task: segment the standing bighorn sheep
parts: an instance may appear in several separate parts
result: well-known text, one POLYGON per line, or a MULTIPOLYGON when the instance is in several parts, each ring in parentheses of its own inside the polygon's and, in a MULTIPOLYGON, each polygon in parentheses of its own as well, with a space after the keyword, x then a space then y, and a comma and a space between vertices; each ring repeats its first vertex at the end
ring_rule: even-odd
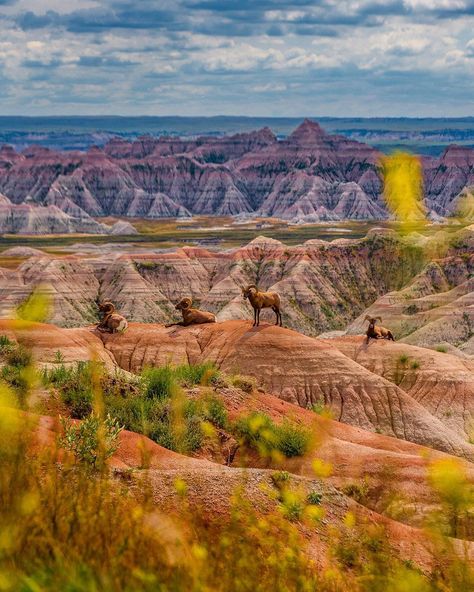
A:
POLYGON ((197 309, 191 308, 192 304, 192 299, 187 297, 181 300, 176 306, 175 309, 181 311, 183 317, 183 321, 178 323, 172 323, 165 326, 168 327, 177 325, 182 326, 187 326, 195 324, 214 323, 216 322, 216 318, 214 314, 209 312, 203 311, 197 309))
POLYGON ((97 325, 97 329, 102 332, 111 332, 109 333, 123 332, 127 329, 128 323, 125 317, 115 312, 115 305, 109 301, 99 304, 99 310, 103 316, 101 322, 97 325))
POLYGON ((254 310, 254 321, 253 326, 259 326, 261 308, 272 308, 276 315, 276 325, 282 326, 282 316, 280 310, 281 303, 279 294, 275 292, 259 292, 257 285, 252 284, 242 289, 242 294, 244 299, 248 299, 254 310))
POLYGON ((366 315, 365 320, 370 322, 366 333, 367 339, 368 344, 371 338, 376 339, 386 339, 390 340, 395 341, 392 332, 384 327, 375 324, 378 319, 381 323, 383 318, 379 317, 371 317, 368 315, 366 315))

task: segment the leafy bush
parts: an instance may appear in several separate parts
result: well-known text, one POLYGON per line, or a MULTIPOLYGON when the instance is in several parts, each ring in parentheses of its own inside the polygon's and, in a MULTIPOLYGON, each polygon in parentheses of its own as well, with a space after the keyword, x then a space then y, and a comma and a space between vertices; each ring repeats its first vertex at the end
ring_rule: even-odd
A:
POLYGON ((13 342, 8 338, 8 336, 2 334, 1 336, 0 334, 0 352, 4 352, 4 351, 9 349, 13 346, 13 342))
POLYGON ((202 364, 173 366, 170 364, 158 367, 152 367, 145 369, 142 375, 144 383, 146 396, 150 398, 166 399, 176 395, 179 385, 188 386, 200 385, 207 386, 218 377, 218 371, 213 364, 208 362, 202 364))
POLYGON ((369 492, 369 486, 368 482, 364 479, 359 483, 351 483, 343 487, 342 490, 344 494, 352 498, 359 503, 361 503, 366 499, 369 492))
POLYGON ((50 385, 54 386, 59 390, 62 401, 67 405, 73 418, 82 419, 88 416, 92 411, 95 390, 100 389, 100 381, 103 371, 101 366, 92 362, 78 362, 72 366, 66 366, 63 364, 55 368, 43 370, 42 378, 45 385, 50 385))
POLYGON ((234 430, 242 440, 244 444, 257 450, 261 456, 268 456, 276 447, 276 441, 275 426, 270 417, 265 414, 257 412, 253 412, 248 415, 240 417, 234 425, 234 430))
POLYGON ((227 411, 224 404, 221 399, 214 397, 207 397, 203 400, 202 405, 203 406, 202 413, 203 419, 207 420, 215 426, 222 429, 226 428, 228 424, 228 416, 227 411))
POLYGON ((308 430, 286 420, 283 423, 275 427, 277 447, 279 451, 283 453, 286 457, 303 456, 308 451, 310 440, 310 433, 308 430))
POLYGON ((234 387, 239 389, 248 394, 251 394, 256 388, 256 379, 239 375, 235 375, 231 377, 231 383, 234 387))
POLYGON ((107 459, 111 457, 118 448, 118 437, 123 428, 118 424, 117 420, 108 415, 102 420, 97 414, 92 414, 79 423, 74 423, 68 418, 61 418, 63 430, 63 434, 59 442, 61 447, 73 453, 79 461, 84 462, 93 467, 97 468, 103 465, 107 459))
POLYGON ((171 401, 159 401, 150 409, 150 421, 151 429, 149 437, 162 446, 175 451, 183 453, 189 453, 194 452, 202 446, 204 435, 202 428, 203 417, 200 415, 199 410, 194 401, 185 401, 179 413, 174 409, 171 401))
POLYGON ((175 395, 178 389, 178 384, 175 371, 171 365, 164 365, 166 366, 147 368, 142 374, 144 382, 144 392, 145 396, 151 399, 157 399, 161 400, 169 398, 175 395))
POLYGON ((179 383, 188 386, 200 385, 207 386, 217 379, 220 373, 212 362, 204 362, 204 363, 192 365, 183 365, 175 367, 175 374, 179 383))
POLYGON ((286 484, 290 482, 291 477, 290 473, 287 471, 275 471, 271 476, 272 481, 276 487, 280 487, 283 485, 281 484, 286 484))
POLYGON ((314 491, 311 491, 307 496, 307 503, 311 505, 320 505, 322 500, 322 494, 318 492, 314 491))
POLYGON ((447 353, 447 347, 442 345, 438 345, 436 348, 436 351, 442 353, 447 353))
POLYGON ((280 425, 275 425, 269 416, 262 413, 254 412, 246 416, 239 418, 234 427, 237 434, 241 437, 245 444, 253 448, 257 449, 262 456, 270 456, 275 450, 287 457, 300 456, 305 454, 309 448, 310 438, 310 432, 306 429, 294 424, 287 420, 283 421, 280 425))
POLYGON ((19 368, 25 368, 32 364, 32 355, 30 351, 22 345, 20 344, 15 346, 8 349, 5 355, 5 359, 6 363, 14 367, 19 368))

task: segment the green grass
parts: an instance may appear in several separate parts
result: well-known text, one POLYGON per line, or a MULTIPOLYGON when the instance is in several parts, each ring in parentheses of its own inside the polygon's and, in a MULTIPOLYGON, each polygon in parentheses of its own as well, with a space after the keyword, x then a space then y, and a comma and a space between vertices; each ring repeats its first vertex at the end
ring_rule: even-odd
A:
POLYGON ((2 359, 3 365, 0 370, 0 379, 10 387, 11 387, 18 397, 18 402, 22 408, 25 404, 25 397, 29 387, 30 377, 29 369, 33 362, 33 358, 31 352, 22 345, 11 342, 6 336, 2 336, 3 338, 0 344, 0 355, 2 359))
POLYGON ((288 458, 296 456, 302 456, 308 451, 310 442, 310 431, 287 420, 278 425, 273 422, 269 416, 263 413, 253 412, 238 419, 234 426, 234 431, 241 439, 245 445, 255 449, 263 456, 270 456, 273 451, 278 451, 288 458))
POLYGON ((311 505, 320 505, 322 501, 322 494, 318 492, 314 491, 311 491, 307 496, 307 503, 311 505))
POLYGON ((218 377, 218 371, 212 363, 207 362, 202 364, 173 366, 169 364, 159 367, 152 367, 145 369, 142 375, 145 386, 145 395, 150 398, 166 399, 175 395, 180 385, 190 387, 197 385, 201 385, 206 386, 218 377))
POLYGON ((76 419, 82 419, 90 415, 93 409, 95 386, 98 386, 99 381, 102 374, 102 370, 100 365, 89 362, 78 362, 72 366, 66 366, 63 364, 51 369, 44 369, 42 373, 42 381, 47 386, 52 386, 58 389, 60 393, 62 401, 68 408, 72 417, 76 419))
POLYGON ((0 335, 0 352, 2 352, 9 349, 13 346, 13 342, 5 335, 1 334, 3 335, 0 335))
POLYGON ((128 430, 146 435, 159 444, 171 450, 187 453, 194 452, 202 446, 205 436, 202 422, 207 422, 218 428, 225 428, 228 423, 227 412, 221 400, 212 396, 206 396, 195 399, 188 399, 184 396, 181 385, 192 386, 199 384, 205 385, 217 376, 217 370, 209 363, 194 366, 184 365, 175 367, 170 365, 146 369, 141 376, 134 379, 119 373, 110 376, 101 365, 90 362, 80 362, 72 366, 60 365, 54 368, 43 370, 42 379, 45 385, 54 387, 59 393, 62 403, 67 406, 71 417, 79 419, 89 417, 96 400, 102 400, 106 411, 128 430))

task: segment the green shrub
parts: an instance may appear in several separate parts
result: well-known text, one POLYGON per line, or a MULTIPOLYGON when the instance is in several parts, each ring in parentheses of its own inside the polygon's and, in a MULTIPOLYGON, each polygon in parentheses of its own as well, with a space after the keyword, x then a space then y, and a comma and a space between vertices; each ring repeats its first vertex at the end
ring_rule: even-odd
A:
POLYGON ((153 428, 152 423, 152 418, 157 414, 152 410, 161 402, 151 400, 142 396, 131 396, 125 397, 115 394, 110 395, 106 392, 104 398, 106 409, 112 416, 116 417, 119 422, 125 429, 149 436, 153 428))
POLYGON ((222 429, 226 428, 228 424, 228 415, 225 406, 221 400, 215 397, 207 397, 203 402, 204 407, 203 412, 203 418, 211 423, 215 426, 222 429))
POLYGON ((351 483, 347 485, 342 488, 343 493, 356 501, 360 503, 365 500, 369 492, 369 483, 365 480, 363 480, 359 483, 351 483))
POLYGON ((286 519, 292 522, 298 521, 300 519, 305 508, 305 504, 304 500, 299 493, 288 488, 283 488, 280 492, 280 500, 282 512, 286 519))
POLYGON ((276 441, 275 426, 270 417, 263 413, 253 412, 247 416, 243 416, 238 419, 234 426, 234 430, 242 440, 244 444, 257 450, 263 456, 269 456, 276 446, 276 441))
POLYGON ((82 419, 88 416, 92 411, 95 390, 100 387, 100 380, 103 373, 102 367, 97 363, 81 361, 72 366, 66 366, 63 364, 50 370, 46 369, 43 372, 42 377, 44 384, 55 386, 59 391, 62 400, 68 407, 73 418, 82 419))
POLYGON ((7 350, 5 357, 5 360, 8 364, 17 368, 25 368, 32 364, 32 355, 30 351, 22 345, 19 344, 7 350))
POLYGON ((24 397, 28 391, 29 387, 29 381, 25 375, 24 368, 8 365, 7 365, 0 369, 0 379, 4 381, 8 385, 19 395, 19 402, 21 407, 23 407, 25 402, 24 397))
POLYGON ((276 471, 271 475, 271 479, 274 485, 279 488, 283 485, 281 484, 289 483, 291 476, 289 472, 287 471, 276 471))
POLYGON ((447 347, 443 345, 439 345, 436 347, 436 351, 442 353, 447 353, 447 347))
POLYGON ((236 423, 234 427, 237 434, 241 437, 245 444, 253 448, 257 449, 262 456, 268 456, 274 451, 278 451, 287 457, 291 457, 304 455, 308 449, 310 441, 310 432, 304 428, 285 420, 279 425, 275 425, 271 418, 264 413, 253 412, 247 416, 241 417, 236 423))
POLYGON ((204 362, 204 363, 192 365, 183 365, 175 367, 175 374, 179 383, 188 386, 200 385, 207 386, 217 379, 219 375, 219 371, 212 362, 204 362))
POLYGON ((404 365, 408 362, 409 358, 410 357, 406 354, 403 354, 399 356, 398 361, 400 364, 404 365))
POLYGON ((185 401, 182 411, 181 417, 175 415, 170 401, 157 401, 155 405, 151 408, 149 417, 151 429, 149 437, 162 446, 175 451, 183 453, 189 453, 194 452, 202 446, 204 435, 202 428, 202 418, 194 401, 185 401))
POLYGON ((92 414, 79 423, 74 423, 68 418, 61 418, 62 426, 64 432, 59 441, 61 447, 73 453, 78 460, 94 467, 97 468, 101 465, 114 454, 118 447, 118 437, 123 428, 119 424, 117 420, 108 415, 103 420, 95 414, 92 414))
POLYGON ((308 451, 310 440, 310 431, 286 420, 275 428, 277 446, 278 450, 283 453, 286 457, 303 456, 308 451))
POLYGON ((163 400, 171 397, 177 394, 178 388, 178 383, 176 375, 176 370, 170 365, 164 365, 166 366, 147 368, 142 375, 144 382, 144 392, 145 396, 151 399, 156 399, 163 400))
POLYGON ((319 415, 323 414, 326 408, 325 405, 324 400, 319 400, 311 406, 311 410, 315 413, 319 415))
POLYGON ((239 389, 248 394, 251 394, 256 388, 256 379, 239 375, 235 375, 230 378, 232 386, 239 389))
POLYGON ((314 491, 312 491, 308 493, 307 498, 307 503, 311 505, 320 505, 322 500, 322 494, 318 492, 314 491))
POLYGON ((13 342, 5 335, 0 335, 0 352, 3 352, 9 349, 13 346, 13 342))

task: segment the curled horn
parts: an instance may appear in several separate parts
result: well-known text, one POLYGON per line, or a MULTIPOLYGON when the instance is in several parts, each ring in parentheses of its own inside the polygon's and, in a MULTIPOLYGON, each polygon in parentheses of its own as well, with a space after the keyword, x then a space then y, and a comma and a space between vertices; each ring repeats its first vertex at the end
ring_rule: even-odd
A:
POLYGON ((382 321, 382 317, 381 316, 377 316, 376 319, 378 319, 381 323, 382 321))
POLYGON ((186 305, 185 308, 190 308, 192 304, 192 299, 188 297, 186 297, 182 299, 181 302, 183 306, 186 305))
POLYGON ((364 319, 365 321, 369 321, 369 322, 371 321, 371 317, 368 315, 366 315, 364 319))
POLYGON ((115 311, 115 307, 113 303, 109 301, 104 301, 100 306, 101 310, 102 310, 105 312, 109 312, 111 313, 115 311))
POLYGON ((251 284, 249 285, 248 285, 246 289, 248 290, 252 288, 256 289, 258 292, 258 288, 255 284, 251 284))

